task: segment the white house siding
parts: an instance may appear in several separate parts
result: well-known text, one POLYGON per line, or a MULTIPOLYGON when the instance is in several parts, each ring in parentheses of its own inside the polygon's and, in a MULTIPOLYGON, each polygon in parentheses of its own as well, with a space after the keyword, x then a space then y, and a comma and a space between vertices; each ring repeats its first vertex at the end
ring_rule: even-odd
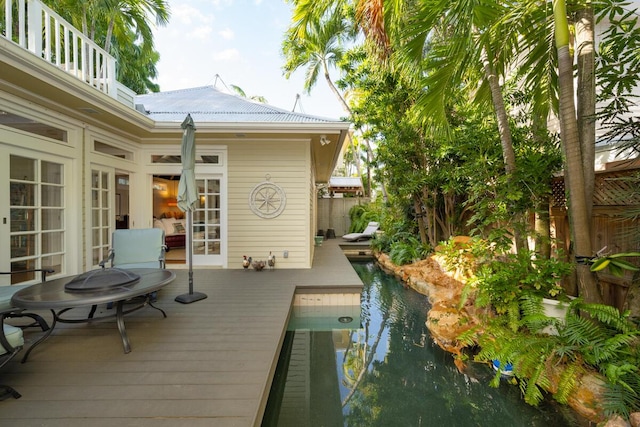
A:
POLYGON ((315 248, 315 242, 314 238, 316 233, 318 222, 318 196, 317 189, 315 183, 315 174, 313 168, 309 168, 309 193, 310 201, 309 199, 310 218, 312 218, 309 229, 307 234, 309 237, 309 244, 310 262, 311 264, 313 259, 315 248))
POLYGON ((230 144, 228 150, 228 268, 240 268, 243 255, 250 256, 255 260, 266 260, 270 251, 277 257, 277 267, 290 268, 310 268, 309 230, 311 218, 308 207, 309 199, 310 142, 303 140, 288 141, 274 140, 240 140, 230 144), (252 212, 249 205, 249 197, 252 190, 259 184, 267 180, 268 176, 270 182, 281 187, 286 195, 286 208, 278 217, 270 219, 261 218, 252 212), (288 258, 284 258, 284 251, 288 251, 288 258))

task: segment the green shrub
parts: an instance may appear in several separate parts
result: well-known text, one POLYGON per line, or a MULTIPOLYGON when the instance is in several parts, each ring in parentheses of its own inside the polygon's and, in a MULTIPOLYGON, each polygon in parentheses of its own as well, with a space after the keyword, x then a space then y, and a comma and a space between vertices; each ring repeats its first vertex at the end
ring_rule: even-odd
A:
POLYGON ((350 224, 349 233, 355 233, 364 231, 364 230, 370 222, 380 222, 380 214, 377 208, 374 204, 360 204, 352 207, 349 211, 350 224))
MULTIPOLYGON (((579 374, 597 370, 605 379, 606 390, 603 405, 607 416, 618 414, 626 418, 633 412, 640 410, 640 330, 629 318, 629 313, 620 313, 615 307, 599 304, 587 304, 578 299, 571 302, 565 321, 557 324, 558 336, 539 333, 542 326, 553 321, 542 314, 541 296, 527 295, 522 298, 523 315, 515 331, 498 318, 490 319, 487 324, 464 333, 458 338, 469 346, 479 345, 481 349, 474 357, 475 361, 488 362, 495 360, 513 364, 513 373, 527 403, 537 405, 544 397, 545 390, 550 390, 552 373, 559 372, 558 388, 553 398, 562 403, 567 403, 569 396, 575 391, 579 374)), ((497 372, 490 385, 499 386, 501 374, 497 372)))
POLYGON ((564 296, 564 291, 561 285, 561 280, 570 273, 572 268, 571 264, 555 259, 537 259, 533 257, 533 253, 526 252, 519 254, 509 254, 503 255, 479 267, 474 278, 470 280, 468 285, 476 289, 476 304, 481 307, 492 306, 498 315, 506 315, 505 319, 512 329, 516 330, 521 316, 521 303, 523 296, 535 296, 553 298, 564 296))
POLYGON ((394 235, 395 239, 392 243, 391 241, 389 255, 392 262, 397 265, 403 265, 411 263, 424 258, 429 254, 431 248, 427 245, 424 245, 414 236, 408 233, 403 233, 394 235))

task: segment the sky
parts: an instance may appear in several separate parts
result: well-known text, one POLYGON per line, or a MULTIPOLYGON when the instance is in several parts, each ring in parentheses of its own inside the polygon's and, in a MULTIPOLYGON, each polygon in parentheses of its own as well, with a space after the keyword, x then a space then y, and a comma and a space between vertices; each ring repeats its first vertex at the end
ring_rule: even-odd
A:
POLYGON ((233 85, 240 87, 248 96, 264 96, 270 105, 291 111, 296 103, 296 95, 300 93, 301 99, 294 111, 319 116, 337 119, 346 115, 335 96, 321 76, 309 95, 303 93, 304 68, 299 69, 287 80, 282 71, 284 60, 281 49, 283 36, 289 24, 291 15, 290 5, 281 0, 168 0, 172 16, 168 25, 155 29, 155 46, 160 54, 157 83, 162 91, 177 90, 216 84, 216 88, 225 91, 233 85), (216 75, 220 76, 216 83, 216 75))

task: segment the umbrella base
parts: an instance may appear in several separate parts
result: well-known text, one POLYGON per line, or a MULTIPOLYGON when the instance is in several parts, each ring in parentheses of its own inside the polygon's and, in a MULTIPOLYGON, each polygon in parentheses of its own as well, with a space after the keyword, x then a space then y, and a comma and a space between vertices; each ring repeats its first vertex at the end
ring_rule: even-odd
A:
POLYGON ((207 295, 203 293, 199 292, 195 292, 191 293, 188 293, 180 295, 175 298, 175 301, 180 303, 187 304, 195 302, 207 298, 207 295))

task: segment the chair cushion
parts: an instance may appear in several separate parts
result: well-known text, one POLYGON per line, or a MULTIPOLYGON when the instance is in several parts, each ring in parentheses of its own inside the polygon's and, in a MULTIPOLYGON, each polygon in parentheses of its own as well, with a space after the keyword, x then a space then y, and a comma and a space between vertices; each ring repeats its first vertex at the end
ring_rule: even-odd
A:
POLYGON ((155 261, 143 263, 125 264, 119 264, 114 267, 118 267, 116 268, 127 270, 125 269, 140 268, 155 268, 153 269, 161 268, 160 261, 157 260, 155 261))
MULTIPOLYGON (((11 325, 5 324, 3 326, 5 336, 6 336, 7 340, 11 346, 16 347, 24 346, 24 342, 22 329, 11 325)), ((0 355, 7 354, 7 349, 6 349, 0 345, 0 355)))
POLYGON ((154 268, 159 268, 159 260, 163 257, 164 232, 157 228, 152 228, 148 229, 130 229, 116 230, 113 235, 113 242, 112 242, 114 257, 113 266, 121 268, 125 265, 151 263, 155 262, 154 268))
POLYGON ((32 285, 11 285, 9 286, 0 286, 0 311, 4 311, 13 307, 11 304, 11 299, 14 294, 20 290, 32 285))

